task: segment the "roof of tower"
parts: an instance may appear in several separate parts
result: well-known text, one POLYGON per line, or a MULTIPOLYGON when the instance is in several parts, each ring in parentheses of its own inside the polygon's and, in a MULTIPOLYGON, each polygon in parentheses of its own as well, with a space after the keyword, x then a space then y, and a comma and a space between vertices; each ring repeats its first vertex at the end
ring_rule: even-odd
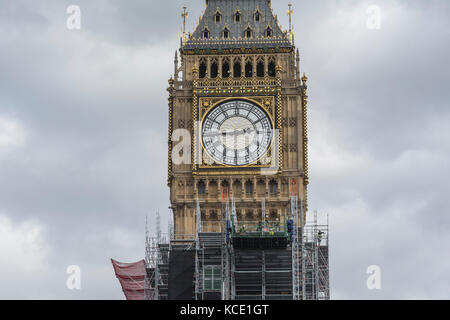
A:
POLYGON ((192 35, 183 43, 182 48, 186 50, 199 49, 255 48, 290 48, 292 46, 287 33, 282 31, 274 14, 270 5, 270 0, 208 0, 206 9, 198 25, 192 35), (251 29, 251 37, 247 36, 247 29, 251 29), (228 32, 228 37, 223 36, 226 29, 228 32), (236 13, 240 16, 239 21, 236 21, 236 13), (208 34, 207 38, 204 35, 206 30, 208 34), (255 16, 259 14, 259 21, 255 16), (219 20, 215 17, 220 14, 219 20), (269 35, 267 32, 268 28, 270 31, 269 35))

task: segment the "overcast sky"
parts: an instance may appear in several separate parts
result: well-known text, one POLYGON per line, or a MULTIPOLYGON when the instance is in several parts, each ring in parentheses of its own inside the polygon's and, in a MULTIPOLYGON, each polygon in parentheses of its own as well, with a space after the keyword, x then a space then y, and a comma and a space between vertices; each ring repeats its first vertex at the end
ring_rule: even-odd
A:
MULTIPOLYGON (((169 196, 167 185, 167 80, 173 72, 173 56, 179 45, 182 6, 186 3, 190 14, 187 29, 192 30, 204 6, 204 1, 110 0, 0 0, 0 299, 124 299, 109 258, 132 262, 144 258, 144 216, 160 211, 166 224, 168 212, 169 196), (70 265, 81 266, 82 290, 68 291, 66 268, 70 265), (81 30, 68 30, 66 9, 71 3, 81 7, 81 30)), ((375 299, 450 298, 450 218, 449 209, 450 149, 450 2, 446 0, 340 0, 293 1, 296 44, 301 51, 302 69, 309 76, 310 138, 310 209, 330 214, 331 240, 330 256, 332 299, 375 299), (366 269, 369 265, 380 266, 382 290, 368 290, 366 269), (368 5, 378 5, 381 11, 381 30, 367 29, 368 5)), ((287 28, 287 0, 272 1, 283 28, 287 28)))

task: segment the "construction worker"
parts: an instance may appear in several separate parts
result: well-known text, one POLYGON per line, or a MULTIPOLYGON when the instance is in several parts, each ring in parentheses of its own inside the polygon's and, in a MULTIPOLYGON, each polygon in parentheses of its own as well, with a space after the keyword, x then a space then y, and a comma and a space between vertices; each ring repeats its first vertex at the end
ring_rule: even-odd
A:
POLYGON ((255 231, 260 232, 263 230, 263 225, 265 224, 261 221, 258 223, 257 230, 255 231))
POLYGON ((318 240, 319 246, 321 242, 323 237, 324 232, 320 230, 318 232, 318 240))

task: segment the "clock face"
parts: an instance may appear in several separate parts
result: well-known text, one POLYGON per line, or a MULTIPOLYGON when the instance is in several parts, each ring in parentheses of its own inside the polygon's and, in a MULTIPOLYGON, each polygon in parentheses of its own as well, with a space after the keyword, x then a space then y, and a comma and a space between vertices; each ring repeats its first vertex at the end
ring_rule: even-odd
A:
POLYGON ((218 163, 233 166, 243 166, 253 164, 262 157, 267 151, 272 141, 273 129, 270 119, 266 113, 257 105, 247 101, 240 100, 228 101, 217 106, 210 111, 202 122, 202 139, 203 145, 207 153, 218 163))

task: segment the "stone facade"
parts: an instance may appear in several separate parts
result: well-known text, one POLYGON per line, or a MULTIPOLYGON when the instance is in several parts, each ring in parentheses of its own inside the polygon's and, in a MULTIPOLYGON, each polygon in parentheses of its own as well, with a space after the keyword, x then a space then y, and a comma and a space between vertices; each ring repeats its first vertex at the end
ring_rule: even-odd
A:
MULTIPOLYGON (((288 34, 284 33, 283 41, 289 41, 290 46, 279 47, 265 39, 266 47, 250 46, 239 48, 225 44, 214 46, 219 41, 212 39, 208 49, 201 48, 195 49, 192 39, 184 37, 180 51, 175 54, 174 69, 174 77, 169 80, 169 109, 168 182, 174 221, 174 232, 177 238, 192 237, 195 233, 196 199, 200 202, 204 231, 219 231, 221 227, 223 200, 227 198, 235 200, 238 220, 245 221, 261 221, 261 200, 265 199, 266 214, 270 220, 283 219, 289 212, 289 197, 293 194, 299 195, 305 205, 304 214, 307 210, 308 160, 306 76, 301 77, 299 53, 288 34), (267 111, 273 121, 274 129, 278 129, 278 138, 271 150, 270 160, 266 163, 261 161, 245 167, 210 166, 202 161, 192 161, 176 165, 172 160, 172 153, 179 141, 172 141, 174 131, 178 129, 190 130, 191 135, 190 148, 184 148, 181 152, 190 154, 190 159, 196 159, 202 148, 197 139, 197 128, 201 125, 202 115, 215 105, 230 98, 243 99, 255 102, 267 111), (262 173, 261 168, 267 164, 276 169, 268 174, 262 173)), ((220 10, 221 14, 228 16, 236 11, 234 7, 228 5, 220 10)), ((270 6, 270 1, 260 1, 259 5, 262 11, 268 13, 264 5, 270 6)), ((219 5, 222 1, 216 0, 214 5, 219 5)))

